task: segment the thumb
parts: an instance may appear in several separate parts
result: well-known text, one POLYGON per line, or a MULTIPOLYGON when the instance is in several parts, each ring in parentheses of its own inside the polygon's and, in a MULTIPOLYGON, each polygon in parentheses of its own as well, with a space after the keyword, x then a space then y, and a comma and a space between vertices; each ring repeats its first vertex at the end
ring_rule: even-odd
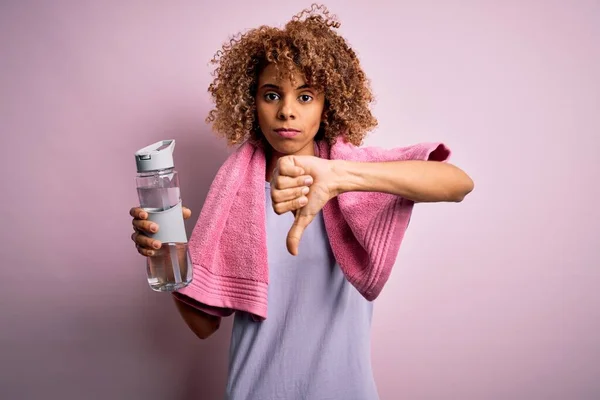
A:
POLYGON ((304 231, 307 226, 311 223, 314 218, 314 215, 304 215, 300 213, 302 212, 297 212, 296 215, 295 220, 288 234, 286 243, 287 247, 289 253, 295 256, 298 255, 298 250, 300 241, 304 231))

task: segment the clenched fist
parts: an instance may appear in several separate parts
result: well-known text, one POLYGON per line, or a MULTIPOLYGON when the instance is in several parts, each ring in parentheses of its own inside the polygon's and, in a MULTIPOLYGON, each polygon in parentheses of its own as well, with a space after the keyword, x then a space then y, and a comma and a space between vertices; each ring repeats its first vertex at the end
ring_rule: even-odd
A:
POLYGON ((293 255, 297 255, 300 240, 305 229, 328 201, 337 195, 338 181, 338 175, 336 174, 333 161, 311 156, 284 156, 279 159, 271 179, 271 196, 274 210, 278 215, 291 211, 295 213, 295 220, 288 234, 286 243, 288 251, 293 255))

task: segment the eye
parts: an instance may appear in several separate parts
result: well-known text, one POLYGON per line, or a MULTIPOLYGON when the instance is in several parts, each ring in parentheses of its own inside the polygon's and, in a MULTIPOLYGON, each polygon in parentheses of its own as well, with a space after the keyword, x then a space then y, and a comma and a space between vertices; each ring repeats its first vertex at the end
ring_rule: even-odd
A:
POLYGON ((264 95, 265 100, 270 101, 268 102, 274 101, 278 99, 279 99, 279 95, 277 93, 271 92, 269 92, 264 95))
POLYGON ((305 103, 310 102, 313 98, 313 97, 307 94, 304 94, 299 97, 300 102, 305 103))

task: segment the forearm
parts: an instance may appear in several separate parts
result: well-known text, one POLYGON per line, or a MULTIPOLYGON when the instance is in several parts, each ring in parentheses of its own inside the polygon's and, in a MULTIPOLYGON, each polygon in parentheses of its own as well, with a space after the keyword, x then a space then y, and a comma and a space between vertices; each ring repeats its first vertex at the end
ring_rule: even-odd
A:
POLYGON ((469 176, 459 168, 448 163, 433 161, 425 161, 411 160, 409 161, 379 162, 360 162, 336 161, 334 167, 337 177, 336 192, 339 194, 351 191, 364 191, 390 193, 417 202, 460 202, 469 193, 473 190, 473 182, 469 176))
POLYGON ((175 297, 173 297, 177 308, 184 321, 193 332, 201 339, 205 339, 212 335, 220 327, 221 317, 210 315, 203 312, 184 302, 179 300, 175 297))

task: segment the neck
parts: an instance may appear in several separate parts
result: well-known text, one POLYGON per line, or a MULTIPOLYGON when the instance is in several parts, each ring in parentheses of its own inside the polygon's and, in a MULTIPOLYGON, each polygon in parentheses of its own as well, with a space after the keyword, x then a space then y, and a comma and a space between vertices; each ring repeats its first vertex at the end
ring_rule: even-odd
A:
POLYGON ((272 173, 276 166, 279 158, 290 155, 303 156, 315 156, 314 147, 314 140, 311 140, 308 144, 298 151, 297 152, 288 154, 280 153, 273 149, 271 146, 267 146, 266 151, 267 162, 266 165, 265 177, 266 181, 270 181, 272 177, 272 173))

